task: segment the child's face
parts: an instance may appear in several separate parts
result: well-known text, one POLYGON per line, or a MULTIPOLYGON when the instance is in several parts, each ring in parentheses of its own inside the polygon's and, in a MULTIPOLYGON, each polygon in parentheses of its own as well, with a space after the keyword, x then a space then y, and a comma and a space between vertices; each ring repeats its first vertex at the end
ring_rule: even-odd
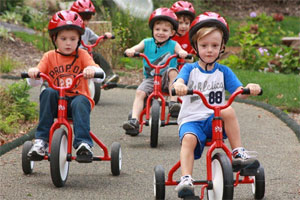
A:
POLYGON ((56 41, 55 40, 58 50, 62 53, 67 54, 71 54, 76 50, 78 43, 80 35, 79 35, 78 31, 74 30, 61 30, 63 31, 59 31, 56 41))
POLYGON ((183 36, 184 35, 189 31, 190 25, 190 20, 186 17, 179 17, 178 20, 179 24, 177 32, 181 35, 183 36))
POLYGON ((218 56, 221 49, 222 37, 222 33, 218 30, 214 30, 214 31, 203 37, 197 40, 197 44, 198 50, 199 55, 204 62, 209 63, 214 62, 215 60, 218 56))
POLYGON ((156 41, 161 42, 163 42, 167 40, 175 34, 175 32, 172 27, 172 25, 168 22, 158 22, 160 23, 155 23, 153 29, 153 35, 156 41))

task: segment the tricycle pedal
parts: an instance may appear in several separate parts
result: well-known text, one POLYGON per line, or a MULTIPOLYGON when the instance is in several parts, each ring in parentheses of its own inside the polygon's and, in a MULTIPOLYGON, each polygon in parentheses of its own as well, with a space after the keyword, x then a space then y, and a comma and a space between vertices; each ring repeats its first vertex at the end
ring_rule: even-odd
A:
POLYGON ((93 157, 85 155, 77 155, 76 159, 75 160, 80 163, 91 163, 93 161, 93 157))
POLYGON ((244 176, 248 176, 247 174, 253 175, 253 173, 256 174, 256 172, 260 165, 259 161, 256 159, 249 159, 245 161, 238 161, 240 160, 234 161, 232 163, 233 171, 236 172, 241 171, 241 176, 242 175, 244 176), (244 174, 242 174, 243 171, 244 174))

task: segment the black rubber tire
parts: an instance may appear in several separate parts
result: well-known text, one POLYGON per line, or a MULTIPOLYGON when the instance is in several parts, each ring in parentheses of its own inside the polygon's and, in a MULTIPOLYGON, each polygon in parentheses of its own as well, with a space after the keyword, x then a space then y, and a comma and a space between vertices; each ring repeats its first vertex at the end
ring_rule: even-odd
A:
POLYGON ((34 144, 30 141, 26 141, 23 146, 22 151, 22 169, 25 175, 26 174, 31 174, 33 170, 34 162, 29 159, 27 155, 33 145, 34 144))
POLYGON ((65 130, 61 128, 57 129, 56 129, 53 135, 51 146, 50 161, 50 168, 51 176, 53 184, 57 187, 63 187, 67 181, 69 169, 69 161, 67 161, 67 145, 68 141, 67 134, 65 130))
POLYGON ((151 130, 150 141, 150 146, 153 147, 157 147, 158 143, 159 126, 160 126, 159 122, 160 118, 160 105, 158 101, 159 100, 153 99, 151 106, 150 126, 151 130))
POLYGON ((233 174, 232 165, 229 159, 225 153, 217 153, 213 156, 212 161, 212 166, 213 184, 213 188, 212 190, 208 190, 207 193, 208 199, 233 199, 234 190, 233 179, 233 174))
POLYGON ((154 173, 154 195, 156 200, 164 200, 165 198, 165 174, 164 169, 161 165, 157 165, 156 167, 155 165, 154 171, 155 175, 154 173))
POLYGON ((252 190, 255 199, 263 199, 265 192, 265 176, 264 169, 261 165, 257 170, 257 173, 254 178, 254 183, 252 185, 252 190))
POLYGON ((95 105, 97 105, 100 99, 101 93, 101 83, 98 83, 94 82, 95 90, 94 96, 93 99, 95 103, 95 105))
POLYGON ((111 148, 111 171, 114 176, 116 176, 120 175, 122 164, 122 153, 120 143, 116 142, 113 142, 111 148))

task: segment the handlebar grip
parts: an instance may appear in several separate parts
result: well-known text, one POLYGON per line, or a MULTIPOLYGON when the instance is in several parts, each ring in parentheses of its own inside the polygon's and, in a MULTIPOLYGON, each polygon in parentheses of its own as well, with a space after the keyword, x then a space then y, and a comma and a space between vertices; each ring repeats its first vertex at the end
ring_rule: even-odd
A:
POLYGON ((175 88, 172 88, 171 91, 172 96, 176 96, 176 92, 175 88))
MULTIPOLYGON (((140 56, 140 52, 135 52, 133 56, 134 57, 139 57, 140 56)), ((124 57, 129 57, 125 52, 124 53, 124 57)))
MULTIPOLYGON (((21 78, 24 78, 22 79, 26 78, 30 78, 28 74, 28 72, 21 72, 21 78)), ((40 78, 40 71, 37 75, 37 78, 40 78)))
POLYGON ((193 89, 188 89, 187 94, 188 95, 193 95, 193 89))
MULTIPOLYGON (((173 87, 171 90, 171 92, 172 96, 176 96, 176 91, 173 87)), ((188 89, 187 91, 187 95, 192 95, 193 93, 193 89, 188 89)))
POLYGON ((104 76, 103 72, 95 72, 94 77, 95 78, 103 78, 104 76))
POLYGON ((30 78, 27 72, 21 72, 21 78, 24 78, 22 79, 26 78, 30 78))
POLYGON ((192 54, 188 54, 185 58, 186 59, 192 59, 193 57, 193 55, 192 54))
MULTIPOLYGON (((249 95, 250 93, 250 89, 248 88, 243 88, 243 92, 240 94, 244 94, 249 95)), ((260 93, 257 95, 260 96, 263 94, 263 90, 261 89, 260 93)))

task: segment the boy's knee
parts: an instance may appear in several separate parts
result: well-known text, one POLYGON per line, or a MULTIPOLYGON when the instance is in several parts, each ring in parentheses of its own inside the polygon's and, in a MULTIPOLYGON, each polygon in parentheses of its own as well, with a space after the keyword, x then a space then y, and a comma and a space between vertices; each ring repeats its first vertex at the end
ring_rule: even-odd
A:
POLYGON ((178 71, 175 69, 170 69, 168 73, 169 78, 172 79, 170 78, 174 78, 178 75, 178 71))
POLYGON ((236 117, 235 110, 230 106, 224 110, 221 111, 221 116, 223 119, 230 118, 235 118, 236 117))
POLYGON ((184 135, 182 142, 184 143, 193 144, 197 144, 197 139, 195 135, 193 134, 188 133, 184 135))
POLYGON ((139 98, 144 99, 146 97, 146 93, 144 91, 140 90, 136 90, 136 97, 139 98))

